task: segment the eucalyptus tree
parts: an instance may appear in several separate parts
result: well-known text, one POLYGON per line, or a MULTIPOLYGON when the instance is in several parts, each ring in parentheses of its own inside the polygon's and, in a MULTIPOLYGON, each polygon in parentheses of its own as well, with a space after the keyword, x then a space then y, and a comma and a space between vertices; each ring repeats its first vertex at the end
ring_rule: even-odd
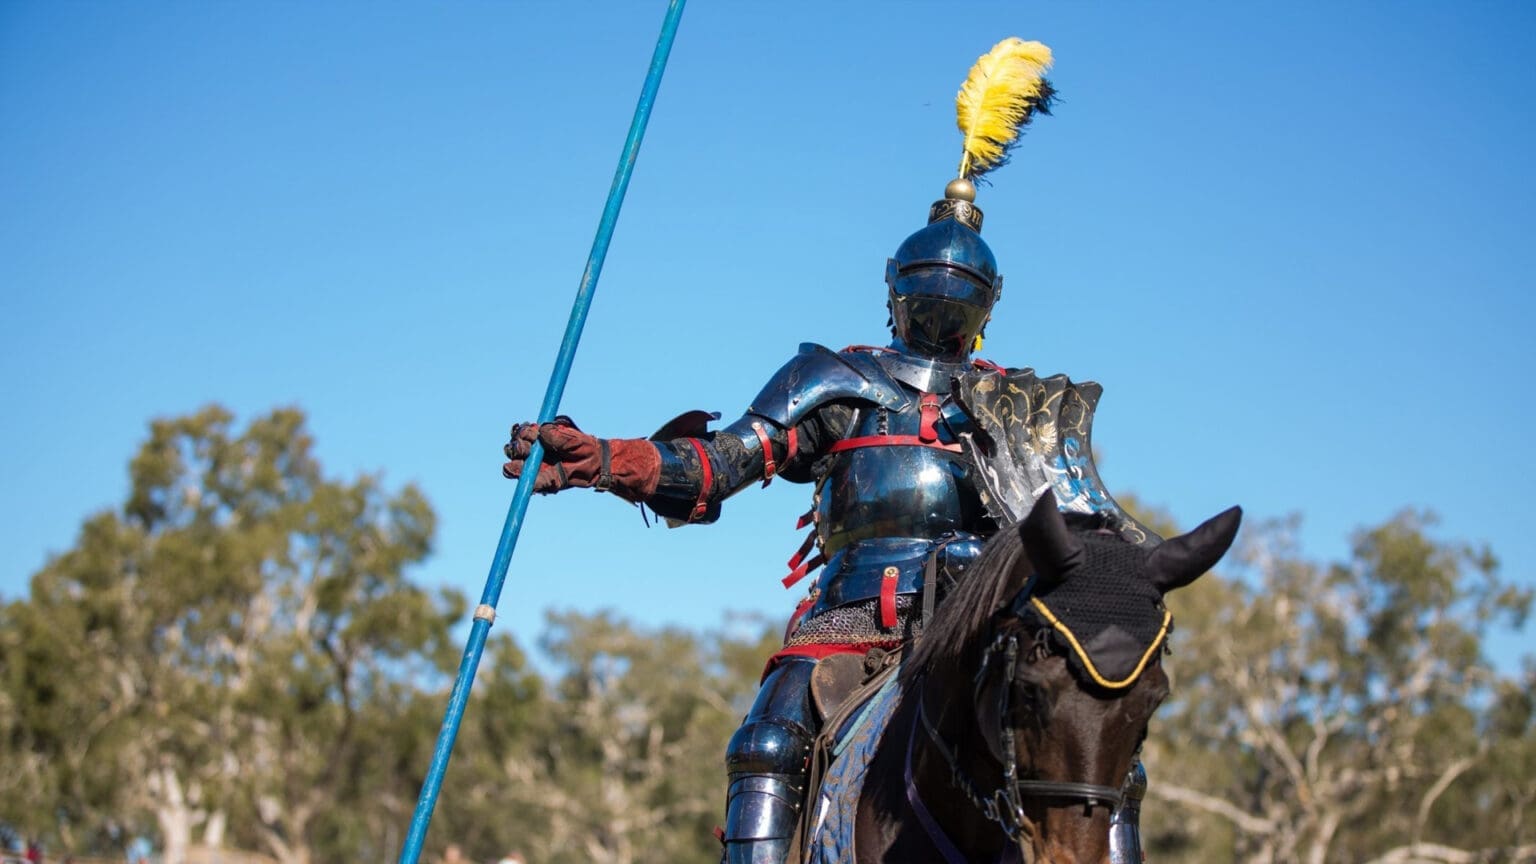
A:
MULTIPOLYGON (((7 760, 23 753, 21 780, 54 810, 59 825, 101 825, 133 813, 152 814, 169 864, 184 860, 195 833, 205 845, 220 846, 228 833, 260 845, 283 862, 308 863, 324 822, 369 798, 356 782, 380 756, 372 747, 381 723, 416 696, 420 681, 441 678, 456 652, 448 633, 466 606, 457 595, 433 596, 407 580, 407 571, 430 553, 435 514, 413 485, 390 492, 377 475, 338 480, 324 475, 300 410, 277 409, 236 430, 231 413, 212 405, 188 416, 157 420, 129 466, 130 488, 122 508, 88 517, 74 545, 34 575, 29 597, 8 607, 0 656, 9 719, 7 760)), ((7 782, 1 790, 9 802, 21 791, 7 782)))
MULTIPOLYGON (((475 797, 501 801, 502 822, 514 820, 530 832, 514 840, 534 860, 561 863, 645 864, 719 858, 719 846, 712 833, 724 810, 724 746, 749 704, 764 661, 777 647, 775 636, 759 621, 717 632, 639 628, 610 613, 589 614, 551 613, 541 646, 552 667, 543 700, 522 739, 498 748, 495 774, 478 776, 475 797)), ((450 767, 448 788, 464 791, 465 775, 450 767)), ((482 706, 472 704, 468 716, 473 719, 482 706)))
POLYGON ((1163 860, 1236 860, 1250 862, 1469 862, 1481 860, 1533 860, 1533 765, 1531 681, 1513 681, 1491 663, 1483 647, 1492 627, 1523 624, 1532 596, 1499 577, 1497 561, 1486 548, 1433 539, 1428 515, 1407 512, 1356 535, 1349 560, 1325 565, 1303 557, 1294 543, 1296 522, 1276 523, 1249 533, 1235 579, 1208 579, 1179 597, 1174 611, 1181 627, 1173 643, 1174 700, 1160 715, 1147 748, 1151 788, 1147 833, 1163 860))

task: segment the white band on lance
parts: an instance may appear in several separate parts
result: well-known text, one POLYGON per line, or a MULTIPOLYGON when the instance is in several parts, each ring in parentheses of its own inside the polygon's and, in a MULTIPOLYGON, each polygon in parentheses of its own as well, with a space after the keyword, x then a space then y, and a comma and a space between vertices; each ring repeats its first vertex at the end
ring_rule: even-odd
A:
POLYGON ((484 620, 490 623, 494 623, 496 615, 494 607, 488 604, 478 604, 475 610, 473 617, 477 620, 484 620))

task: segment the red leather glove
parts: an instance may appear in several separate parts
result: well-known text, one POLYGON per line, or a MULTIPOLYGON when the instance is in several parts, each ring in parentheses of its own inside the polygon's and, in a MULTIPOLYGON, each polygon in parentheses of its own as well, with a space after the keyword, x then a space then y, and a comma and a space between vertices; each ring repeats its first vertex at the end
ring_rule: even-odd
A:
POLYGON ((544 451, 534 484, 534 492, 553 493, 568 488, 595 488, 599 491, 610 491, 634 503, 641 502, 654 493, 660 474, 661 456, 652 442, 642 439, 599 439, 581 432, 570 419, 562 416, 547 424, 527 423, 514 426, 503 453, 511 460, 503 465, 503 475, 509 478, 521 477, 534 440, 542 442, 544 451))

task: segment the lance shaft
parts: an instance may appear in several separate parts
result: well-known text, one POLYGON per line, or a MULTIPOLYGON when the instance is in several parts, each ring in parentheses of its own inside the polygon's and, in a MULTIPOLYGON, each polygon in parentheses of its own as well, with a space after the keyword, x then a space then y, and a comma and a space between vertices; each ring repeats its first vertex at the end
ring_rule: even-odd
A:
MULTIPOLYGON (((474 614, 472 626, 433 755, 398 863, 417 864, 486 640, 531 495, 537 471, 527 469, 518 480, 480 602, 474 614)), ((538 417, 540 423, 550 422, 556 415, 619 214, 686 0, 671 0, 619 162, 538 417)), ((542 444, 535 440, 524 464, 536 467, 542 461, 542 444)))

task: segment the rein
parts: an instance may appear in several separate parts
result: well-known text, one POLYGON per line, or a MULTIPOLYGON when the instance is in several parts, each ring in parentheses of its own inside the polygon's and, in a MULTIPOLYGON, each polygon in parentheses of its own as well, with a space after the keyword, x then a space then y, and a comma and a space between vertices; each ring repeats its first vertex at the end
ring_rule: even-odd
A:
POLYGON ((1078 782, 1019 779, 1015 731, 1007 722, 1011 689, 1019 653, 1018 634, 999 635, 985 650, 976 677, 972 702, 978 702, 981 688, 994 655, 1002 651, 1005 686, 1000 688, 998 711, 1004 760, 1002 784, 990 794, 983 794, 927 715, 924 681, 918 687, 917 717, 910 732, 906 757, 905 780, 908 801, 934 844, 952 864, 965 860, 922 802, 911 769, 912 748, 918 722, 949 768, 952 782, 988 820, 997 823, 1016 848, 1021 845, 1029 827, 1023 807, 1025 798, 1065 800, 1081 800, 1086 814, 1098 806, 1117 808, 1123 799, 1121 789, 1109 786, 1078 782))

